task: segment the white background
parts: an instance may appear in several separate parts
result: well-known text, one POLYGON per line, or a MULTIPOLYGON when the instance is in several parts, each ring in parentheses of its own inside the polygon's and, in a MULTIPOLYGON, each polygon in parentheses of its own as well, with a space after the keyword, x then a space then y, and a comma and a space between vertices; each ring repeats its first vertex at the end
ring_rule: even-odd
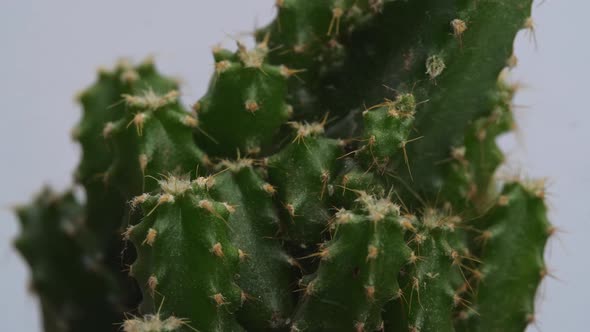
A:
MULTIPOLYGON (((176 0, 172 1, 130 0, 85 1, 81 0, 0 0, 0 326, 3 331, 39 331, 39 316, 36 299, 27 293, 28 270, 12 248, 12 240, 17 232, 17 224, 9 208, 16 203, 28 201, 44 182, 63 190, 71 181, 71 173, 77 163, 79 150, 69 139, 69 131, 79 118, 79 109, 73 101, 73 94, 95 80, 94 69, 101 65, 112 65, 117 56, 124 55, 140 61, 146 54, 154 54, 162 72, 182 78, 184 100, 188 103, 197 99, 203 94, 212 71, 211 46, 221 41, 232 47, 232 37, 247 40, 247 32, 268 22, 274 15, 273 0, 176 0)), ((517 134, 502 138, 501 143, 509 155, 511 168, 525 171, 531 177, 548 177, 550 214, 552 221, 562 232, 550 242, 547 253, 550 271, 558 279, 549 279, 541 286, 538 302, 537 324, 529 330, 552 331, 585 331, 586 311, 590 298, 590 226, 588 222, 590 191, 590 114, 587 100, 590 95, 590 48, 588 44, 590 2, 584 0, 550 1, 535 5, 533 16, 536 23, 537 48, 530 37, 522 33, 517 38, 515 52, 521 62, 512 74, 513 80, 524 83, 525 87, 516 99, 519 128, 517 134)))

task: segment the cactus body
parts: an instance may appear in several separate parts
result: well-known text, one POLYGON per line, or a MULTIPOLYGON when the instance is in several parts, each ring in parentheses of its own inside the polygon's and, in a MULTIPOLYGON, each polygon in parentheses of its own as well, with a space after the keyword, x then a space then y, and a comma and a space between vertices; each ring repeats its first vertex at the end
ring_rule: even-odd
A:
POLYGON ((505 158, 494 140, 514 127, 511 102, 517 87, 505 82, 509 67, 513 66, 512 43, 519 29, 530 27, 530 0, 361 0, 277 0, 278 17, 256 33, 258 45, 249 50, 239 42, 237 52, 214 48, 215 71, 207 91, 188 114, 180 104, 177 83, 159 74, 150 62, 134 66, 123 61, 112 71, 100 71, 98 82, 79 96, 85 113, 74 133, 84 152, 75 179, 86 191, 86 204, 80 205, 69 192, 60 197, 45 190, 33 204, 18 211, 24 231, 15 244, 33 268, 33 287, 40 295, 47 331, 106 331, 121 328, 126 332, 211 331, 485 331, 523 331, 534 318, 534 293, 547 271, 542 255, 547 238, 554 232, 547 220, 543 187, 518 182, 500 183, 494 174, 505 158))
POLYGON ((209 137, 202 137, 202 143, 210 154, 235 157, 237 151, 245 154, 256 153, 260 151, 262 144, 268 144, 280 127, 287 120, 290 108, 285 101, 287 80, 290 75, 289 68, 268 65, 265 61, 268 50, 265 45, 260 45, 253 50, 249 51, 239 44, 239 50, 236 55, 230 56, 224 51, 215 51, 216 65, 216 74, 213 78, 208 93, 195 106, 201 122, 200 129, 209 137), (229 117, 233 121, 226 121, 229 117))
POLYGON ((340 210, 335 215, 333 235, 332 239, 323 245, 316 256, 322 261, 315 273, 302 281, 304 295, 294 316, 293 330, 322 331, 328 330, 351 331, 365 329, 370 331, 379 329, 382 325, 381 311, 386 303, 397 295, 399 288, 396 278, 399 270, 406 260, 409 253, 404 240, 402 228, 399 222, 399 208, 387 199, 378 199, 365 193, 360 193, 358 206, 354 211, 340 210))
POLYGON ((61 196, 46 188, 36 198, 32 204, 16 209, 23 231, 15 241, 16 247, 32 267, 31 289, 41 296, 41 307, 43 315, 43 328, 49 332, 86 330, 99 331, 112 328, 110 321, 123 318, 119 310, 125 309, 117 307, 117 298, 121 295, 116 293, 114 277, 97 256, 92 248, 87 246, 93 242, 93 234, 89 233, 85 225, 83 208, 70 191, 61 196), (86 326, 93 326, 89 330, 86 326))
POLYGON ((166 317, 175 315, 187 325, 199 330, 220 331, 235 330, 237 325, 236 319, 231 315, 241 304, 241 292, 238 286, 234 284, 233 278, 237 271, 239 256, 238 249, 230 241, 228 218, 233 208, 228 204, 214 201, 207 192, 206 183, 199 182, 193 183, 172 176, 161 182, 162 192, 155 195, 145 194, 135 199, 136 204, 140 204, 145 216, 141 223, 130 227, 125 234, 134 244, 138 251, 137 261, 131 266, 130 274, 137 279, 143 293, 142 309, 146 312, 153 310, 166 317), (193 281, 187 284, 178 281, 182 280, 193 281))

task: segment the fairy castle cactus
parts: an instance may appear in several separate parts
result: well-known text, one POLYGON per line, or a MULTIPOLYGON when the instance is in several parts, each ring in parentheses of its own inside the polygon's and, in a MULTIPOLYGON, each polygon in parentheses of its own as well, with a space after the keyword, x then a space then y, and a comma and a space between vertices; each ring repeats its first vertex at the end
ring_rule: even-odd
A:
POLYGON ((177 331, 523 331, 535 318, 534 302, 538 285, 548 273, 543 258, 545 243, 555 230, 547 220, 542 181, 501 180, 495 174, 504 157, 494 140, 514 128, 511 102, 517 87, 504 80, 517 61, 512 52, 513 39, 520 30, 532 29, 531 0, 277 0, 278 18, 255 33, 257 44, 251 49, 238 42, 237 52, 214 48, 215 69, 208 91, 187 111, 181 102, 177 82, 160 74, 150 59, 137 65, 121 60, 113 70, 100 70, 97 82, 78 96, 84 113, 72 136, 82 146, 82 159, 75 175, 76 185, 84 189, 86 200, 81 203, 71 191, 60 195, 45 188, 31 204, 17 208, 23 231, 15 245, 32 267, 32 290, 40 296, 46 332, 102 331, 150 332, 177 331))

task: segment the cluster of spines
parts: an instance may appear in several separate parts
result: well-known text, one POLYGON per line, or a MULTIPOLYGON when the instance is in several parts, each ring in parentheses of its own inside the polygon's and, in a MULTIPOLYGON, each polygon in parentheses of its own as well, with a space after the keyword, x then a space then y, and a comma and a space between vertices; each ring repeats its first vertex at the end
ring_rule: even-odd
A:
POLYGON ((190 172, 194 173, 198 165, 203 162, 204 155, 192 141, 192 131, 197 125, 196 118, 184 111, 180 105, 178 90, 173 90, 160 94, 148 89, 138 94, 122 96, 127 109, 122 118, 114 122, 106 122, 103 133, 105 138, 112 144, 114 157, 113 162, 107 173, 108 181, 112 181, 127 197, 150 191, 157 188, 158 182, 151 179, 165 172, 172 172, 182 174, 190 172))
POLYGON ((126 106, 122 101, 123 95, 134 95, 150 90, 157 94, 161 94, 178 89, 177 83, 172 79, 159 75, 151 59, 147 59, 142 63, 134 67, 128 60, 119 60, 114 70, 100 69, 97 82, 93 85, 80 93, 77 98, 83 107, 83 117, 72 133, 72 137, 82 145, 82 159, 76 174, 76 178, 80 183, 85 184, 102 180, 112 162, 112 151, 103 138, 109 134, 109 124, 124 118, 126 106))
POLYGON ((336 180, 333 186, 336 193, 333 197, 332 202, 333 206, 352 206, 358 198, 357 193, 361 191, 378 197, 382 197, 386 196, 385 188, 379 180, 378 176, 372 172, 367 172, 361 168, 353 159, 346 159, 344 168, 336 180))

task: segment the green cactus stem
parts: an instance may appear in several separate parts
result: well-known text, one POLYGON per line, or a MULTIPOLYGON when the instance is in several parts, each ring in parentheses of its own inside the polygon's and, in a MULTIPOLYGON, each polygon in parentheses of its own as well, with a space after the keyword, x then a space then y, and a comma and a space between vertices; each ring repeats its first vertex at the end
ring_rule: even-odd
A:
POLYGON ((141 223, 129 227, 124 236, 132 241, 138 252, 138 259, 131 267, 130 274, 137 279, 143 293, 143 301, 140 308, 143 313, 157 313, 166 317, 174 316, 186 323, 179 329, 189 331, 189 327, 199 330, 216 331, 235 331, 241 329, 232 313, 242 304, 243 294, 232 278, 237 272, 239 260, 239 249, 234 246, 230 240, 230 232, 231 226, 228 221, 230 213, 234 212, 234 207, 225 202, 218 202, 212 199, 207 192, 207 181, 199 178, 192 182, 187 179, 170 176, 159 181, 161 192, 156 194, 144 194, 135 198, 131 204, 142 207, 145 216, 141 223))
POLYGON ((523 331, 535 319, 535 291, 548 272, 543 256, 545 243, 554 230, 548 221, 543 187, 523 182, 503 182, 495 173, 505 159, 495 140, 515 127, 511 104, 518 87, 509 83, 509 69, 515 65, 512 43, 518 31, 532 27, 530 0, 278 0, 276 19, 255 33, 257 45, 249 50, 239 41, 236 51, 214 48, 215 71, 207 90, 188 113, 181 103, 178 83, 158 73, 150 61, 135 66, 121 61, 113 71, 102 70, 96 83, 79 95, 84 115, 72 135, 82 146, 82 158, 74 179, 87 193, 83 205, 70 192, 60 196, 46 190, 32 204, 17 210, 23 231, 15 244, 32 268, 33 288, 41 299, 46 332, 90 331, 161 332, 307 331, 400 332, 523 331))

